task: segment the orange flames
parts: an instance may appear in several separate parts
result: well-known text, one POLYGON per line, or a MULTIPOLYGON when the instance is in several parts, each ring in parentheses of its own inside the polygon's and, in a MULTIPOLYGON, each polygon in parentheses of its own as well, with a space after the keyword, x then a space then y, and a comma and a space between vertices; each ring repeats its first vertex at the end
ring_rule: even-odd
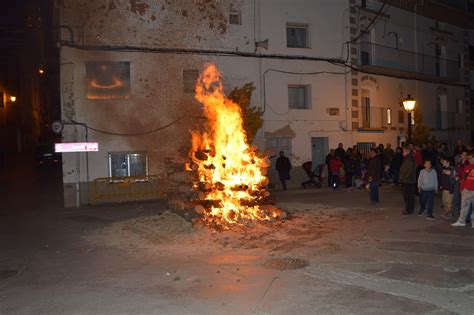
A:
POLYGON ((243 128, 243 123, 240 106, 225 97, 221 80, 221 74, 214 65, 208 65, 200 76, 195 88, 196 98, 204 106, 204 113, 207 119, 206 132, 201 133, 193 132, 191 157, 199 177, 199 183, 194 186, 204 193, 204 200, 209 201, 209 205, 204 214, 206 220, 218 223, 238 223, 247 220, 258 219, 262 220, 269 219, 268 215, 257 205, 261 199, 269 194, 264 190, 268 182, 265 175, 268 164, 267 159, 256 154, 256 148, 248 146, 246 134, 243 128))

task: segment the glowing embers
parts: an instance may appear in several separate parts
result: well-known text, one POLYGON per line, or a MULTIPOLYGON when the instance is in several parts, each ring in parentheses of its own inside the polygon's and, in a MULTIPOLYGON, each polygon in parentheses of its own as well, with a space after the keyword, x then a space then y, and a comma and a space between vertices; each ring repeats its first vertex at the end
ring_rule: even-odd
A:
POLYGON ((128 99, 130 96, 130 62, 86 62, 86 69, 87 93, 87 99, 128 99))
POLYGON ((193 186, 201 194, 202 214, 205 220, 220 224, 227 224, 243 222, 247 220, 269 220, 272 216, 259 206, 269 194, 265 189, 268 182, 266 171, 269 165, 268 159, 257 152, 256 148, 248 145, 246 134, 243 128, 243 123, 240 106, 225 97, 221 80, 221 74, 214 65, 208 65, 198 79, 195 90, 197 100, 202 104, 207 121, 203 132, 192 132, 192 149, 190 155, 193 162, 190 167, 198 173, 198 182, 193 186))

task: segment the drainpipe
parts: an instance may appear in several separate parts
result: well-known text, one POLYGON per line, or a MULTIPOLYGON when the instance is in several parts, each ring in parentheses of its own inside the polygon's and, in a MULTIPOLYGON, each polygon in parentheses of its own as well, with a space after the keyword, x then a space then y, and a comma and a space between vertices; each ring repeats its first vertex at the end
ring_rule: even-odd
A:
MULTIPOLYGON (((254 43, 260 42, 261 38, 261 19, 260 15, 261 9, 259 0, 254 0, 254 43)), ((263 74, 262 73, 262 59, 258 57, 258 75, 259 81, 260 97, 260 101, 261 105, 260 106, 262 110, 262 116, 265 111, 265 99, 264 92, 265 94, 264 78, 262 79, 263 74)), ((260 49, 257 44, 255 47, 255 53, 259 54, 260 49)), ((264 129, 265 121, 261 129, 262 135, 264 134, 264 129)), ((265 144, 265 140, 262 137, 262 148, 265 144)))
MULTIPOLYGON (((417 10, 418 2, 416 2, 414 8, 414 27, 415 47, 416 64, 416 68, 417 76, 419 72, 418 59, 418 55, 417 26, 417 10)), ((421 103, 420 101, 419 86, 419 80, 416 80, 416 96, 418 104, 419 107, 421 103)), ((411 117, 408 118, 410 119, 409 123, 410 129, 411 127, 411 117)), ((421 0, 421 5, 423 5, 424 0, 421 0)))

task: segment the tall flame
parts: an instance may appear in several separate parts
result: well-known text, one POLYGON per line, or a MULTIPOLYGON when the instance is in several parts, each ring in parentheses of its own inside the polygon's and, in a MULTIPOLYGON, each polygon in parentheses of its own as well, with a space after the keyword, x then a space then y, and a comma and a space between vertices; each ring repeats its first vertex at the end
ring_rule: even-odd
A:
POLYGON ((232 101, 225 97, 220 73, 215 65, 207 65, 200 76, 195 88, 196 98, 204 106, 204 113, 207 119, 206 131, 202 133, 193 132, 191 157, 197 169, 199 181, 198 187, 204 192, 205 198, 211 205, 204 214, 206 219, 218 223, 237 223, 245 220, 262 219, 268 219, 267 215, 259 208, 258 201, 266 194, 265 187, 268 181, 265 175, 268 164, 266 158, 257 155, 255 148, 248 146, 246 133, 243 128, 243 121, 240 107, 232 101))

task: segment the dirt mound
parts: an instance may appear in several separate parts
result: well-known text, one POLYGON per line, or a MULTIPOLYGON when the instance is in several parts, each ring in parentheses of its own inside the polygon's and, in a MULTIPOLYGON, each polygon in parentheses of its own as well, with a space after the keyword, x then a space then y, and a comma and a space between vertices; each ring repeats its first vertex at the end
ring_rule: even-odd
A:
POLYGON ((158 215, 149 216, 120 222, 116 222, 104 228, 95 231, 84 237, 94 244, 109 247, 121 247, 148 248, 154 245, 161 244, 171 244, 180 242, 191 234, 193 230, 192 224, 181 217, 168 211, 158 215))

